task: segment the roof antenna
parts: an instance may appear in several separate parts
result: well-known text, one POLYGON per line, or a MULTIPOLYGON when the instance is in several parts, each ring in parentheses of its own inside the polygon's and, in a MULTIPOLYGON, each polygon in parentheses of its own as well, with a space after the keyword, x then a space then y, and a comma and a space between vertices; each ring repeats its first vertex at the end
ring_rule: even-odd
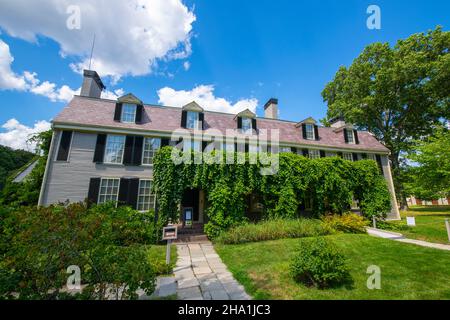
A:
POLYGON ((95 41, 96 37, 95 32, 94 35, 92 45, 90 57, 89 64, 89 70, 91 70, 91 65, 93 53, 95 45, 95 41))

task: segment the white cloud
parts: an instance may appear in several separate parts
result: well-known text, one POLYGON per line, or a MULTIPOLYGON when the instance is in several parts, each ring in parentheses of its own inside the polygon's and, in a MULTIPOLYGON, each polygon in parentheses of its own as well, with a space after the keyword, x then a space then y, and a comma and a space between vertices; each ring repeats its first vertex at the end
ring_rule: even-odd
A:
MULTIPOLYGON (((47 0, 43 1, 13 0, 15 1, 0 1, 0 25, 9 35, 32 42, 38 42, 38 35, 42 35, 52 39, 59 43, 62 57, 74 56, 77 62, 71 65, 72 69, 78 72, 87 67, 94 32, 96 36, 94 56, 91 66, 102 76, 112 76, 115 81, 124 75, 145 75, 151 73, 152 67, 159 60, 183 59, 191 54, 191 37, 192 25, 196 19, 194 13, 183 4, 181 0, 99 0, 94 3, 90 0, 47 0), (67 28, 67 22, 72 13, 67 13, 68 8, 74 5, 80 7, 80 29, 72 29, 67 28)), ((10 79, 9 86, 21 85, 16 83, 18 79, 10 79)))
POLYGON ((254 98, 248 99, 242 99, 234 103, 231 102, 223 98, 215 97, 214 94, 214 85, 200 85, 189 91, 181 90, 178 91, 168 87, 165 87, 157 91, 159 98, 159 103, 161 103, 168 106, 181 107, 193 101, 195 101, 206 110, 236 114, 248 108, 248 109, 255 113, 258 102, 258 100, 254 98))
POLYGON ((188 71, 190 69, 190 65, 191 66, 189 61, 185 61, 183 64, 183 69, 184 67, 185 71, 188 71))
POLYGON ((51 126, 51 124, 45 120, 37 121, 33 127, 29 127, 20 123, 20 122, 13 118, 4 123, 1 127, 7 132, 0 132, 0 144, 3 145, 8 146, 14 149, 21 149, 31 151, 35 150, 36 144, 29 143, 26 141, 34 135, 34 134, 49 130, 51 126))
MULTIPOLYGON (((64 85, 58 88, 56 84, 48 81, 41 82, 38 78, 36 72, 24 71, 22 75, 17 74, 11 69, 11 65, 14 59, 10 52, 9 46, 0 39, 0 90, 13 90, 26 91, 46 97, 54 102, 67 102, 80 93, 81 87, 75 90, 66 85, 64 85)), ((106 99, 115 99, 119 96, 123 95, 124 91, 122 89, 118 89, 113 92, 107 90, 102 93, 102 97, 106 99)))

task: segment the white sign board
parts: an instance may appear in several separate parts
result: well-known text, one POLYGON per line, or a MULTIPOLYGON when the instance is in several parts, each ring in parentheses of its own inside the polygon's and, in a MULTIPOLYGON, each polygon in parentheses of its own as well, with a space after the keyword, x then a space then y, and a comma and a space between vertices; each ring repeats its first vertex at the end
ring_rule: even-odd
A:
POLYGON ((416 226, 415 219, 415 217, 408 217, 406 218, 407 220, 407 225, 410 226, 416 226))

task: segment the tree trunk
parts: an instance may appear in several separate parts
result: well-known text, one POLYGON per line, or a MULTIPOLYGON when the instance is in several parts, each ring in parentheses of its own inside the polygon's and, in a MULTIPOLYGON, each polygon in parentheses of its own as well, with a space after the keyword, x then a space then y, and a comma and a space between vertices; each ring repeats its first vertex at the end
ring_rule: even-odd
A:
POLYGON ((406 198, 407 196, 405 193, 403 185, 403 181, 401 171, 399 157, 399 153, 397 152, 392 152, 391 150, 391 155, 390 157, 392 165, 392 172, 395 191, 397 199, 400 205, 400 210, 404 211, 408 210, 408 206, 406 198))

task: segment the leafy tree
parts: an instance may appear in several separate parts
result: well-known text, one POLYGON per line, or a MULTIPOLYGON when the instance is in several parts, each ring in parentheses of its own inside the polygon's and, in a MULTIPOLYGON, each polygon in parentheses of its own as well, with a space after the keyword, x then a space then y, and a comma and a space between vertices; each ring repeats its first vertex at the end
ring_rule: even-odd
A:
POLYGON ((322 93, 324 100, 328 104, 327 121, 333 117, 343 116, 347 121, 371 132, 391 150, 390 159, 392 163, 395 187, 403 206, 406 206, 406 197, 402 184, 401 169, 403 159, 402 154, 412 148, 416 140, 430 135, 443 118, 450 118, 450 32, 442 31, 441 26, 426 33, 415 34, 404 40, 399 40, 393 48, 387 43, 375 43, 370 45, 355 59, 350 67, 340 67, 332 81, 328 83, 322 93))
POLYGON ((36 143, 36 152, 39 156, 38 162, 29 175, 24 181, 17 183, 11 181, 7 181, 0 195, 0 205, 16 206, 31 205, 37 205, 41 186, 45 170, 49 150, 52 137, 52 130, 42 132, 33 136, 28 140, 31 142, 36 143))
POLYGON ((0 190, 3 189, 5 183, 7 178, 15 171, 19 169, 30 162, 34 158, 34 154, 30 152, 22 150, 14 150, 8 147, 0 145, 0 190))
POLYGON ((419 198, 428 200, 450 196, 450 131, 444 128, 439 128, 434 134, 423 141, 419 141, 416 149, 412 151, 408 154, 408 158, 418 165, 410 167, 407 173, 409 178, 406 184, 406 188, 410 194, 414 195, 419 198))

